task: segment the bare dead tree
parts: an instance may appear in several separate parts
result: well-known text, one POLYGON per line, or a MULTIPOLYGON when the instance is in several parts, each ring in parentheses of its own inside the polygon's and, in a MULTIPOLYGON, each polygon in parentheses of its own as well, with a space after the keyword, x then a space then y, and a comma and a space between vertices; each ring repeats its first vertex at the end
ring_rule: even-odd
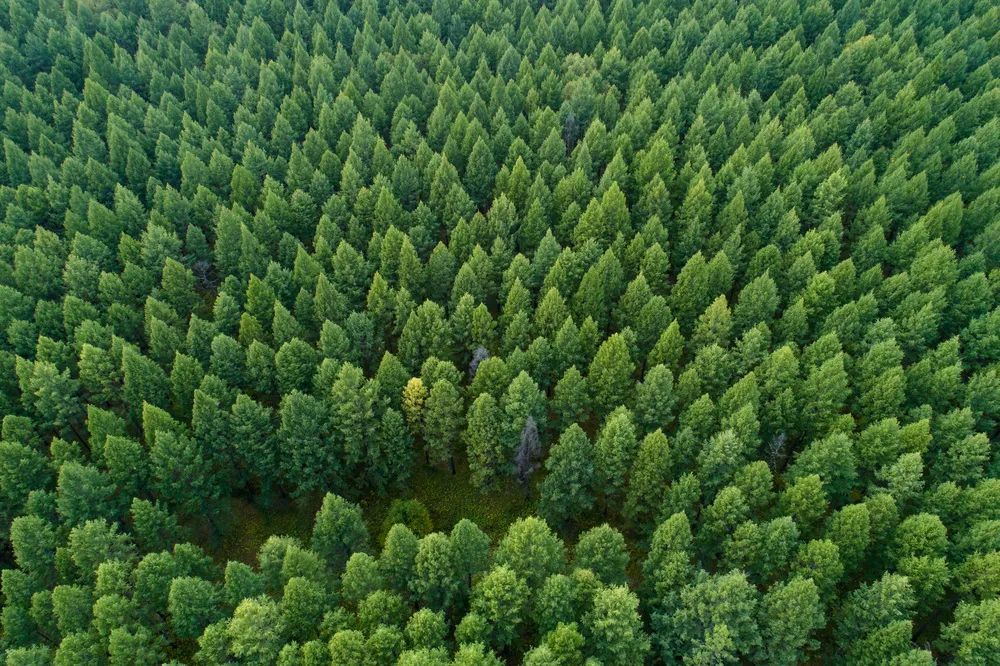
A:
POLYGON ((472 358, 468 367, 468 376, 470 381, 475 377, 479 366, 482 362, 490 357, 488 350, 484 347, 480 345, 473 352, 472 358))
POLYGON ((772 471, 777 471, 781 462, 785 459, 785 455, 784 451, 786 443, 786 435, 783 431, 774 435, 769 443, 770 465, 772 471))
POLYGON ((529 415, 521 432, 520 442, 515 455, 515 465, 517 477, 523 488, 525 495, 529 495, 529 483, 532 475, 538 466, 536 460, 541 452, 540 440, 536 420, 529 415))

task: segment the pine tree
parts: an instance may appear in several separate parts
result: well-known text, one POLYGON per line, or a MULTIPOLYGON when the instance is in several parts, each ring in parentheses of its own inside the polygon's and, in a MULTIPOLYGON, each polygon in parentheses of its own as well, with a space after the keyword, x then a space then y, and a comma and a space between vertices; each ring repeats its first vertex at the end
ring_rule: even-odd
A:
POLYGON ((586 422, 590 414, 590 395, 588 383, 573 364, 564 374, 554 387, 551 406, 556 418, 552 425, 555 430, 564 430, 573 424, 586 422))
POLYGON ((530 596, 528 586, 513 570, 505 565, 496 566, 480 580, 474 588, 471 603, 472 612, 476 613, 486 621, 491 629, 490 643, 502 649, 510 644, 517 635, 518 628, 524 618, 530 596))
POLYGON ((497 170, 495 159, 487 143, 481 138, 475 142, 469 155, 464 177, 465 188, 477 207, 482 208, 489 202, 493 187, 493 183, 497 170))
POLYGON ((663 503, 663 498, 673 478, 670 448, 666 436, 658 429, 645 436, 639 447, 635 461, 629 473, 627 495, 623 513, 634 525, 650 528, 653 524, 663 503))
POLYGON ((662 365, 656 365, 648 369, 644 379, 636 388, 635 410, 638 423, 642 431, 649 432, 669 426, 673 419, 673 376, 669 369, 662 365))
POLYGON ((261 495, 268 498, 279 471, 278 452, 278 444, 271 410, 243 394, 239 394, 233 404, 231 423, 234 445, 237 455, 251 476, 255 479, 261 495))
POLYGON ((595 466, 603 493, 605 511, 612 508, 617 510, 623 498, 629 472, 634 462, 639 447, 632 415, 625 407, 616 410, 607 418, 594 444, 595 466))
POLYGON ((626 404, 632 377, 635 367, 631 359, 628 347, 623 336, 616 333, 602 343, 589 367, 588 376, 588 383, 593 393, 593 405, 597 416, 605 416, 617 407, 626 404))
POLYGON ((509 476, 508 448, 504 446, 501 431, 502 418, 498 403, 492 394, 483 392, 475 399, 469 408, 467 416, 467 428, 465 436, 471 475, 474 484, 482 490, 488 488, 492 483, 509 476))
POLYGON ((340 470, 333 448, 327 445, 329 430, 329 413, 324 403, 309 395, 295 391, 283 397, 279 410, 280 426, 278 431, 279 453, 279 465, 285 482, 296 489, 296 493, 303 493, 318 489, 339 478, 340 470))
POLYGON ((210 509, 210 505, 220 491, 209 460, 197 442, 189 437, 162 430, 157 435, 149 453, 152 483, 154 489, 160 497, 170 498, 171 503, 180 514, 187 516, 202 515, 210 509))
POLYGON ((167 408, 169 404, 169 384, 166 376, 162 369, 153 362, 133 349, 126 347, 122 353, 122 370, 124 381, 123 396, 130 409, 130 415, 135 422, 139 419, 142 404, 146 402, 162 408, 167 408))
POLYGON ((460 393, 453 384, 445 379, 440 379, 430 388, 423 412, 423 431, 425 458, 428 463, 435 465, 441 465, 448 462, 453 475, 455 472, 455 456, 465 421, 460 393))
POLYGON ((553 525, 561 526, 570 520, 585 514, 594 504, 598 478, 594 463, 593 444, 578 424, 572 424, 563 432, 558 441, 553 444, 545 463, 547 475, 539 485, 539 513, 553 525))
POLYGON ((644 660, 650 648, 650 642, 643 629, 638 609, 638 598, 624 586, 617 586, 603 589, 595 594, 592 608, 583 619, 584 627, 594 638, 597 657, 605 664, 626 664, 644 660))
POLYGON ((455 560, 454 548, 450 540, 443 533, 435 532, 420 539, 415 552, 412 574, 407 578, 410 591, 429 609, 448 609, 456 600, 462 581, 455 560))

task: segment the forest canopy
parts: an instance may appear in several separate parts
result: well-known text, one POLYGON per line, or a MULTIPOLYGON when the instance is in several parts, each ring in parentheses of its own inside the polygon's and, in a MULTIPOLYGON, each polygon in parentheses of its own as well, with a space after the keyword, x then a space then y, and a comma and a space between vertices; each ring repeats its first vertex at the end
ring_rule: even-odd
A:
POLYGON ((828 663, 858 665, 996 664, 1000 650, 1000 50, 1000 6, 988 0, 69 0, 9 0, 0 14, 0 583, 0 651, 7 666, 82 665, 610 666, 828 663), (270 520, 249 557, 234 557, 219 544, 250 531, 232 516, 238 502, 270 520), (307 517, 302 533, 282 533, 276 516, 291 511, 307 517))

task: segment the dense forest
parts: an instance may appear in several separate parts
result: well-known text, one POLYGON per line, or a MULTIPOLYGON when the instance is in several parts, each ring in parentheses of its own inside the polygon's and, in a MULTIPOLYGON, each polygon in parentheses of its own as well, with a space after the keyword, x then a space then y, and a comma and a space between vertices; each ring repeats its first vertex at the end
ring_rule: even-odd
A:
POLYGON ((138 665, 426 666, 720 664, 985 665, 1000 662, 1000 17, 993 0, 9 0, 0 14, 0 566, 3 570, 0 651, 7 666, 138 665), (236 501, 267 517, 297 511, 309 524, 301 535, 267 528, 249 557, 233 558, 219 544, 248 529, 231 516, 236 501), (444 513, 460 492, 491 515, 491 525, 444 513))

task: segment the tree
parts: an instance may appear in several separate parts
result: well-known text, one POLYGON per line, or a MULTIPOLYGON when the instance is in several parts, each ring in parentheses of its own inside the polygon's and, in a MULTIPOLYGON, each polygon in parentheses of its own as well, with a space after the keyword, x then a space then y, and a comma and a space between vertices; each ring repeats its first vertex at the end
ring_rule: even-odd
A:
POLYGON ((670 448, 666 437, 659 428, 648 434, 639 445, 639 449, 628 477, 628 487, 623 513, 634 525, 650 528, 662 505, 663 499, 672 479, 672 465, 670 448))
POLYGON ((802 531, 808 532, 819 519, 826 513, 828 505, 822 482, 817 475, 810 475, 801 478, 787 488, 780 498, 779 503, 784 513, 793 517, 802 531))
POLYGON ((598 473, 599 487, 603 488, 605 510, 613 507, 617 508, 624 495, 628 474, 633 464, 639 447, 631 414, 625 407, 615 411, 608 417, 597 438, 594 449, 595 469, 598 473))
POLYGON ((432 649, 442 647, 447 633, 447 625, 444 613, 433 611, 427 608, 423 608, 414 613, 407 622, 405 629, 406 638, 410 646, 415 649, 432 649))
POLYGON ((412 578, 418 546, 418 537, 404 524, 395 524, 387 531, 379 560, 379 568, 390 589, 402 592, 407 590, 409 583, 412 578))
POLYGON ((762 322, 770 325, 780 301, 777 287, 770 274, 766 273, 748 282, 741 290, 733 311, 733 325, 735 332, 745 331, 762 322))
POLYGON ((436 532, 423 537, 418 543, 413 563, 413 573, 408 579, 408 585, 415 598, 432 610, 449 609, 456 601, 463 581, 456 564, 453 544, 444 534, 436 532))
POLYGON ((519 445, 515 453, 514 461, 517 477, 527 497, 530 491, 529 483, 530 478, 537 466, 535 459, 540 455, 541 449, 537 426, 533 417, 529 415, 522 431, 519 445))
POLYGON ((942 628, 942 642, 951 653, 956 655, 957 661, 970 664, 988 660, 996 651, 1000 644, 996 630, 1000 616, 1000 604, 995 600, 986 600, 976 603, 964 601, 959 603, 955 611, 954 621, 942 628))
POLYGON ((47 362, 35 362, 29 388, 32 395, 32 404, 45 429, 61 434, 74 428, 82 415, 82 410, 78 397, 80 383, 71 377, 69 370, 59 371, 54 364, 47 362))
POLYGON ((692 654, 711 641, 713 628, 726 626, 733 654, 752 655, 762 644, 757 622, 758 593, 741 572, 734 571, 728 574, 708 575, 701 572, 694 582, 685 587, 681 592, 680 606, 676 618, 681 643, 685 654, 692 654))
POLYGON ((429 393, 420 377, 412 377, 407 382, 403 390, 401 399, 403 412, 406 417, 410 430, 414 437, 418 438, 423 435, 425 412, 425 404, 429 393))
POLYGON ((539 584, 550 575, 560 572, 565 565, 565 546, 544 521, 534 517, 529 517, 514 521, 494 553, 494 560, 497 565, 507 565, 532 588, 539 584))
POLYGON ((583 619, 583 629, 590 637, 595 655, 602 663, 621 666, 644 661, 649 650, 650 642, 642 627, 641 619, 638 610, 638 598, 624 586, 615 586, 598 591, 594 596, 592 608, 583 619))
POLYGON ((368 461, 369 473, 377 490, 381 495, 388 487, 400 487, 408 480, 412 470, 414 454, 411 436, 399 411, 390 407, 385 409, 379 422, 376 437, 378 444, 377 451, 373 447, 369 449, 368 461))
POLYGON ((519 626, 523 619, 530 596, 528 586, 512 569, 504 565, 499 565, 486 574, 474 587, 471 602, 472 612, 476 613, 486 620, 491 630, 490 642, 500 649, 507 647, 517 635, 519 626))
POLYGON ((113 666, 127 666, 133 664, 137 666, 154 666, 162 662, 166 656, 163 647, 164 640, 144 627, 139 627, 134 630, 121 626, 112 629, 108 636, 108 655, 109 663, 113 666))
POLYGON ((167 377, 161 368, 152 361, 133 349, 126 347, 122 352, 122 371, 124 380, 123 395, 126 404, 130 406, 130 413, 134 422, 138 421, 141 415, 141 406, 146 402, 165 409, 169 407, 170 386, 167 377))
POLYGON ((231 429, 235 449, 243 466, 255 480, 261 496, 267 497, 279 472, 278 441, 273 423, 273 415, 270 409, 241 393, 236 398, 232 406, 231 429))
POLYGON ((536 431, 546 423, 546 403, 545 396, 536 383, 526 371, 521 371, 511 382, 501 399, 500 403, 503 414, 502 436, 507 453, 505 457, 509 461, 521 443, 529 418, 533 419, 536 425, 536 431))
POLYGON ((229 561, 224 569, 223 598, 227 606, 235 607, 238 603, 244 599, 258 596, 264 593, 264 579, 262 575, 254 570, 248 565, 241 562, 229 561))
POLYGON ((367 550, 369 541, 369 536, 359 507, 332 493, 327 493, 317 514, 312 533, 311 548, 324 559, 333 571, 341 571, 352 553, 367 550))
POLYGON ((823 486, 834 502, 844 503, 857 482, 856 463, 851 440, 845 435, 837 433, 812 443, 799 453, 785 474, 786 479, 791 482, 812 474, 817 474, 823 482, 823 486))
POLYGON ((163 297, 178 313, 181 317, 185 317, 192 312, 200 299, 195 287, 196 283, 195 277, 191 270, 169 256, 164 262, 161 283, 163 297))
POLYGON ((86 587, 78 585, 56 585, 51 592, 51 599, 52 611, 58 630, 64 637, 71 634, 85 631, 91 623, 93 599, 92 591, 86 587))
POLYGON ((41 582, 53 583, 55 579, 55 557, 57 540, 54 526, 39 516, 26 515, 14 519, 10 525, 10 543, 18 568, 41 582))
POLYGON ((280 425, 278 431, 279 456, 278 461, 284 480, 301 494, 324 487, 330 482, 338 478, 340 471, 339 463, 331 447, 327 446, 329 416, 325 404, 312 396, 296 391, 283 397, 279 410, 280 425))
POLYGON ((461 396, 453 384, 445 379, 440 379, 431 387, 423 411, 423 426, 425 457, 428 463, 440 465, 448 461, 453 475, 455 472, 454 453, 458 446, 464 424, 464 417, 461 396))
POLYGON ((246 356, 246 385, 251 388, 259 394, 268 395, 275 391, 276 376, 275 363, 275 353, 273 349, 258 340, 254 340, 250 343, 246 356))
POLYGON ((803 406, 802 421, 810 435, 821 436, 826 435, 845 404, 849 392, 847 375, 845 371, 843 354, 838 354, 811 370, 803 384, 802 391, 805 401, 803 406))
POLYGON ((809 636, 826 625, 817 587, 811 579, 793 578, 788 582, 777 586, 768 591, 762 599, 760 623, 764 654, 769 663, 782 664, 797 664, 802 662, 807 652, 813 650, 819 644, 809 636))
POLYGON ((455 563, 458 571, 466 577, 467 583, 471 588, 473 577, 485 569, 488 562, 490 546, 490 539, 476 524, 467 519, 463 518, 455 524, 449 536, 452 545, 455 563))
POLYGON ((171 628, 178 637, 192 639, 198 637, 207 626, 219 618, 221 613, 219 592, 213 584, 200 578, 192 577, 180 577, 172 580, 169 588, 168 607, 171 628))
POLYGON ((749 518, 749 508, 741 490, 734 486, 727 486, 718 492, 711 504, 705 507, 701 516, 702 525, 698 535, 704 553, 711 554, 721 545, 721 541, 736 527, 749 518))
POLYGON ((593 505, 597 479, 594 464, 593 444, 578 424, 573 424, 566 429, 556 443, 552 446, 545 464, 547 475, 538 486, 540 495, 538 511, 551 524, 561 526, 572 518, 586 514, 593 505))
POLYGON ((220 488, 205 453, 194 439, 187 436, 161 431, 157 435, 149 454, 152 485, 158 496, 167 498, 181 515, 192 516, 205 513, 210 502, 217 499, 220 488))
POLYGON ((746 443, 731 429, 726 429, 715 434, 698 454, 697 459, 699 470, 699 479, 710 491, 723 487, 731 481, 736 472, 748 462, 748 453, 746 443))
POLYGON ((405 603, 401 595, 385 590, 376 590, 360 601, 358 605, 358 624, 364 632, 369 634, 381 626, 387 626, 396 629, 402 626, 409 612, 409 608, 405 603))
POLYGON ((75 527, 69 531, 68 553, 81 577, 81 582, 90 583, 96 580, 98 568, 103 561, 114 560, 128 561, 136 554, 129 535, 119 533, 117 525, 101 520, 91 520, 75 527))
MULTIPOLYGON (((644 578, 643 594, 656 601, 656 611, 674 612, 679 602, 680 588, 693 572, 691 556, 693 538, 689 520, 685 513, 678 512, 661 522, 654 532, 650 544, 650 548, 642 568, 644 578)), ((661 637, 657 642, 663 642, 661 637)))
POLYGON ((132 531, 139 549, 144 552, 157 552, 168 549, 171 545, 179 541, 184 533, 175 516, 157 502, 152 502, 138 498, 133 498, 131 505, 132 531))
POLYGON ((374 385, 365 381, 362 370, 349 363, 343 363, 330 390, 333 440, 338 444, 341 450, 346 470, 358 469, 362 462, 368 463, 366 452, 376 430, 375 409, 377 398, 374 385))
POLYGON ((344 571, 341 577, 341 594, 346 601, 356 604, 383 586, 377 560, 367 553, 356 552, 348 558, 344 571))
POLYGON ((278 603, 265 596, 242 600, 234 611, 233 615, 226 628, 232 654, 238 658, 265 663, 274 662, 285 640, 285 625, 278 603))
POLYGON ((860 640, 892 622, 907 619, 915 601, 912 589, 906 577, 896 574, 885 573, 880 579, 868 584, 863 584, 848 594, 845 603, 841 609, 836 622, 836 630, 839 643, 849 651, 855 642, 860 640))
POLYGON ((501 416, 497 400, 489 393, 483 392, 473 401, 467 413, 467 426, 465 437, 470 470, 473 482, 481 491, 500 479, 505 478, 508 474, 507 450, 500 435, 501 416))
POLYGON ((574 551, 574 561, 577 567, 589 569, 606 585, 624 585, 626 581, 626 569, 629 558, 624 537, 619 531, 605 523, 581 533, 574 551))
POLYGON ((58 513, 67 525, 77 525, 91 519, 101 518, 112 520, 116 518, 120 507, 114 498, 115 489, 108 477, 98 469, 75 462, 65 462, 60 469, 56 488, 58 513))
POLYGON ((571 365, 565 372, 554 388, 551 403, 551 408, 556 417, 552 427, 557 430, 564 431, 572 425, 587 421, 590 411, 589 387, 586 379, 581 374, 575 365, 571 365))
POLYGON ((498 657, 481 643, 467 643, 459 646, 456 652, 452 663, 456 666, 501 666, 502 663, 498 657))
POLYGON ((467 191, 475 204, 481 208, 486 204, 493 188, 493 183, 497 170, 496 163, 487 143, 480 137, 473 146, 469 156, 463 180, 467 191))
POLYGON ((101 658, 101 647, 96 637, 86 632, 75 632, 64 636, 53 659, 54 664, 90 663, 101 658))
POLYGON ((300 576, 292 576, 286 583, 283 592, 280 606, 288 637, 300 640, 307 640, 315 636, 328 604, 328 595, 322 584, 316 582, 300 576))
POLYGON ((591 388, 595 413, 599 416, 607 415, 615 408, 625 404, 628 396, 631 380, 635 367, 631 359, 628 348, 622 335, 616 333, 602 343, 592 361, 588 373, 588 383, 591 388))
POLYGON ((30 492, 51 487, 53 475, 46 458, 30 447, 13 442, 2 441, 0 445, 0 512, 5 524, 21 513, 30 492))
POLYGON ((212 352, 210 366, 210 371, 233 386, 239 386, 243 384, 246 368, 245 352, 240 344, 232 337, 220 333, 213 338, 211 345, 212 352))
POLYGON ((643 432, 649 432, 669 426, 673 419, 672 409, 674 404, 673 387, 673 373, 663 365, 655 365, 648 370, 643 381, 637 385, 636 390, 635 409, 638 425, 643 432))
POLYGON ((680 361, 685 348, 685 340, 681 333, 678 321, 674 319, 662 332, 647 357, 647 366, 664 365, 673 372, 678 372, 680 365, 680 361))
POLYGON ((314 350, 309 344, 298 338, 293 338, 280 346, 274 358, 276 380, 278 389, 281 394, 286 395, 294 391, 303 391, 311 388, 316 362, 316 354, 314 350))
POLYGON ((365 637, 360 631, 349 629, 341 629, 334 634, 329 643, 329 655, 333 663, 363 663, 365 656, 365 637))
POLYGON ((431 356, 442 358, 448 358, 448 339, 450 334, 443 309, 437 303, 428 300, 416 307, 408 317, 400 335, 398 347, 401 360, 410 369, 418 368, 423 360, 431 356))

